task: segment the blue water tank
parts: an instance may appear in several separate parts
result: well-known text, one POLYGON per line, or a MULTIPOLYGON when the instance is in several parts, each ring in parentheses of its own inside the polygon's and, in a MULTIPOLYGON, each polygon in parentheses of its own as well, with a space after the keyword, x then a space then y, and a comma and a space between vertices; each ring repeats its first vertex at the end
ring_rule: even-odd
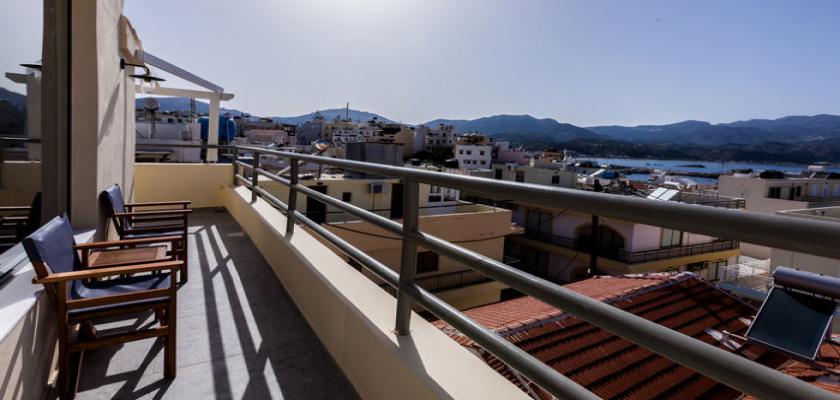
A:
MULTIPOLYGON (((228 117, 220 116, 219 119, 219 126, 218 131, 219 143, 226 143, 232 141, 236 134, 236 124, 234 120, 228 117)), ((201 127, 201 140, 207 141, 208 137, 209 123, 209 117, 200 117, 198 121, 201 127)))

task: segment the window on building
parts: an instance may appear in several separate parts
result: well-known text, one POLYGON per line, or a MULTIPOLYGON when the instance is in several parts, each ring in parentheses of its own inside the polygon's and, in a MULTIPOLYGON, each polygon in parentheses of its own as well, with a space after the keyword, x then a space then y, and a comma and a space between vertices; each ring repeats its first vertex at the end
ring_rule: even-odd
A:
POLYGON ((467 155, 471 155, 472 153, 472 151, 471 150, 467 150, 466 153, 467 155))
POLYGON ((422 251, 417 254, 417 260, 416 271, 418 274, 423 273, 434 272, 438 270, 438 265, 439 259, 438 254, 431 251, 422 251))
POLYGON ((552 234, 552 215, 549 213, 532 210, 528 210, 527 217, 526 231, 535 233, 552 234))
POLYGON ((781 187, 771 187, 768 189, 768 193, 767 197, 770 198, 777 198, 777 199, 781 197, 781 187))
POLYGON ((501 169, 495 169, 495 174, 494 178, 497 180, 499 180, 503 179, 503 170, 501 169))
POLYGON ((691 263, 686 266, 686 271, 693 272, 698 272, 703 270, 708 267, 706 262, 698 262, 696 263, 691 263))
POLYGON ((459 154, 462 155, 464 154, 464 151, 463 150, 459 150, 459 154))
POLYGON ((483 150, 478 153, 483 156, 484 154, 485 156, 485 150, 484 152, 483 150))
POLYGON ((666 228, 662 228, 661 247, 670 247, 677 246, 681 245, 682 231, 666 228))
POLYGON ((343 192, 342 195, 342 201, 344 202, 348 202, 348 203, 352 201, 352 193, 350 192, 343 192))
POLYGON ((518 182, 524 182, 525 180, 525 172, 523 171, 516 171, 515 180, 518 182))
POLYGON ((551 177, 551 184, 555 184, 556 185, 560 183, 560 177, 557 175, 551 177))
POLYGON ((486 165, 486 161, 485 160, 481 160, 480 163, 482 165, 486 165))

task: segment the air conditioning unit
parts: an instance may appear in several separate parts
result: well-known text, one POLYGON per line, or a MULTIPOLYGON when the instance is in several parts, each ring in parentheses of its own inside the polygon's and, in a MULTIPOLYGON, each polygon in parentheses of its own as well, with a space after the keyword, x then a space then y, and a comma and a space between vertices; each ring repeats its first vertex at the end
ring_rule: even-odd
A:
POLYGON ((378 194, 382 194, 386 193, 387 188, 387 184, 385 183, 371 183, 369 187, 369 193, 378 194))

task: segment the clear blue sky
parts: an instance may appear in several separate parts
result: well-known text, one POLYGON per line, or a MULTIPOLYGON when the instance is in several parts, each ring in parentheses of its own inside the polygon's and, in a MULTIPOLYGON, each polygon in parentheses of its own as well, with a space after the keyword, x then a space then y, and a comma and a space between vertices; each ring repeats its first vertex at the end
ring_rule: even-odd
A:
MULTIPOLYGON (((377 112, 392 119, 415 123, 437 118, 470 118, 505 113, 549 117, 579 125, 664 123, 692 119, 720 122, 751 118, 774 118, 793 114, 840 113, 840 1, 578 1, 386 0, 308 1, 126 0, 125 13, 136 27, 146 49, 235 93, 237 99, 225 105, 261 115, 297 115, 319 108, 340 107, 348 100, 353 108, 377 112)), ((0 68, 6 72, 18 63, 40 58, 40 0, 4 0, 0 17, 0 68)), ((15 87, 5 77, 0 86, 15 87)))

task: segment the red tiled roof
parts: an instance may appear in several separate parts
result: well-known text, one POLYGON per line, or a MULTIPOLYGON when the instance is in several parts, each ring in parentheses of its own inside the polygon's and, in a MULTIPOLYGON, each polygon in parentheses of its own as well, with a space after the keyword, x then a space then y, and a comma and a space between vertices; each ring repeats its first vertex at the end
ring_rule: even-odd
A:
MULTIPOLYGON (((467 310, 467 315, 495 331, 516 345, 603 398, 648 399, 652 398, 711 399, 732 399, 742 396, 739 392, 575 317, 529 297, 517 299, 467 310)), ((643 276, 599 277, 567 285, 574 290, 728 351, 732 351, 706 332, 710 329, 743 335, 756 310, 750 305, 740 301, 690 274, 655 274, 643 276)), ((812 382, 826 373, 749 343, 741 348, 741 355, 812 382)), ((522 388, 527 385, 541 397, 551 398, 538 388, 523 381, 504 364, 489 354, 479 349, 488 364, 522 388)), ((465 346, 478 347, 452 328, 438 321, 437 326, 465 346)), ((836 391, 830 381, 821 387, 836 391)), ((834 365, 840 356, 835 352, 834 365)))
MULTIPOLYGON (((499 331, 525 325, 538 320, 543 320, 563 313, 562 311, 529 296, 502 302, 496 303, 467 310, 465 314, 482 325, 492 330, 499 331)), ((598 300, 607 301, 613 298, 670 280, 675 279, 675 274, 663 274, 629 275, 613 277, 609 276, 597 277, 569 284, 564 287, 598 300)), ((442 329, 451 329, 443 321, 436 321, 435 325, 442 329)))

